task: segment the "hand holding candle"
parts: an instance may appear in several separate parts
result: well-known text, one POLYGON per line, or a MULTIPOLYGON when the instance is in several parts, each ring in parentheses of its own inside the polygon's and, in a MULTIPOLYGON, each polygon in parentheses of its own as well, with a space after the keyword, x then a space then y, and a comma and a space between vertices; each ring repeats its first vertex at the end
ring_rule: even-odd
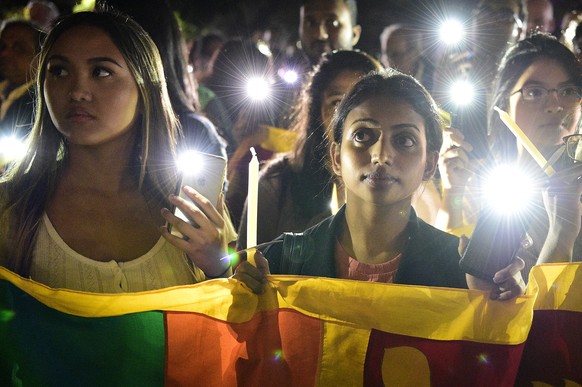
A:
POLYGON ((246 244, 247 248, 253 247, 257 245, 257 224, 258 202, 258 186, 259 164, 255 149, 251 146, 250 150, 252 157, 249 166, 248 182, 247 205, 247 242, 246 244))

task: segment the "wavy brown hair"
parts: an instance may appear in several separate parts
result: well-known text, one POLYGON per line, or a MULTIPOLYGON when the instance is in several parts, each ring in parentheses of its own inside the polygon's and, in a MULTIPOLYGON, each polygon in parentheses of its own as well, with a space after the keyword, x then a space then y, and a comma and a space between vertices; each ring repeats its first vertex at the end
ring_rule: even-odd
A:
POLYGON ((51 120, 44 97, 44 83, 47 71, 47 61, 49 53, 57 40, 70 29, 80 26, 89 26, 101 29, 110 37, 125 59, 136 82, 143 112, 138 120, 138 127, 131 171, 139 188, 149 200, 164 200, 174 189, 176 180, 175 161, 176 136, 179 127, 172 110, 167 90, 161 59, 155 44, 141 27, 129 17, 115 12, 83 12, 70 15, 60 20, 50 32, 42 46, 39 59, 39 68, 36 81, 36 113, 35 122, 28 141, 28 148, 25 156, 9 168, 2 178, 0 194, 3 199, 1 211, 2 227, 8 230, 7 242, 2 253, 7 255, 8 269, 28 277, 35 237, 42 214, 56 187, 60 173, 68 158, 67 142, 51 120))

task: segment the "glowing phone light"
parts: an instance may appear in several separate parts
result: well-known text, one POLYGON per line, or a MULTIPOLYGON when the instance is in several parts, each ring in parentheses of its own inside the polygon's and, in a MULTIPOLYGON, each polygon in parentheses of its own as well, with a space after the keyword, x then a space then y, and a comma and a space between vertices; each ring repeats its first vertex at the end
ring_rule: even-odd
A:
POLYGON ((190 150, 192 151, 186 151, 181 154, 178 159, 178 170, 182 173, 186 175, 196 175, 200 173, 204 168, 204 164, 203 157, 196 151, 190 150))
POLYGON ((463 39, 465 35, 465 29, 462 22, 452 19, 444 22, 441 26, 439 32, 440 38, 445 44, 452 45, 460 43, 463 39))
POLYGON ((265 78, 259 77, 253 77, 248 79, 247 84, 247 94, 250 99, 254 101, 262 101, 266 99, 270 95, 271 89, 269 82, 265 78))
POLYGON ((4 165, 8 163, 23 157, 26 152, 26 147, 25 143, 21 140, 14 136, 8 136, 6 137, 0 138, 0 164, 4 165))
POLYGON ((281 69, 278 71, 278 75, 288 84, 293 84, 297 82, 299 78, 298 72, 292 69, 281 69))
POLYGON ((453 83, 450 90, 450 94, 451 98, 455 104, 460 105, 467 105, 472 102, 474 98, 475 92, 473 84, 466 80, 460 80, 453 83))
POLYGON ((516 165, 510 164, 502 164, 493 169, 486 178, 483 187, 483 197, 490 203, 492 208, 498 213, 503 215, 507 214, 518 213, 524 210, 531 202, 532 192, 535 192, 533 180, 516 165))

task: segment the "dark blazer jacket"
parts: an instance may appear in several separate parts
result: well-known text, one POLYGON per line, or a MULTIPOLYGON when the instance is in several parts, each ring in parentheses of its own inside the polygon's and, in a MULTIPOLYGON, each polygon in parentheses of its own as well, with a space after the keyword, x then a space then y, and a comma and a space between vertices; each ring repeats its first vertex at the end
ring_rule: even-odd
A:
MULTIPOLYGON (((412 208, 408 225, 409 238, 405 247, 395 279, 395 283, 403 284, 461 288, 467 288, 465 274, 459 267, 460 256, 458 252, 459 239, 455 236, 444 232, 429 225, 419 218, 412 208)), ((345 206, 335 215, 330 217, 301 233, 286 233, 277 238, 275 243, 268 245, 262 252, 269 262, 271 274, 288 274, 336 278, 335 257, 335 244, 338 227, 345 216, 345 206)))

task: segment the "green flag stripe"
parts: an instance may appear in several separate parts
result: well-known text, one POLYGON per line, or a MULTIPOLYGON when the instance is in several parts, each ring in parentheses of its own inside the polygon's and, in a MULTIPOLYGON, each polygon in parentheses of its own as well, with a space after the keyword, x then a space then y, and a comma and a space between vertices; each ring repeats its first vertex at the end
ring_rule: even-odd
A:
POLYGON ((20 384, 27 386, 162 386, 164 379, 165 347, 165 333, 163 313, 158 311, 145 312, 105 318, 83 318, 62 313, 44 305, 6 281, 0 281, 0 339, 5 345, 0 345, 0 369, 2 380, 1 385, 20 384))

